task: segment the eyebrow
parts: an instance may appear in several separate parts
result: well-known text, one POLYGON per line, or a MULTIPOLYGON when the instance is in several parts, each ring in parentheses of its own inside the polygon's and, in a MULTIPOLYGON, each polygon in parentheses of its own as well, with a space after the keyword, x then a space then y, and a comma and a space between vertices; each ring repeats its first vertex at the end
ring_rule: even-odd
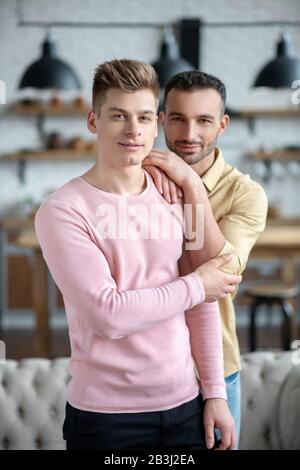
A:
MULTIPOLYGON (((196 118, 202 118, 214 120, 216 118, 212 115, 208 114, 204 114, 196 116, 196 118)), ((169 118, 170 117, 177 116, 185 117, 185 115, 179 112, 172 112, 168 113, 169 118)))
MULTIPOLYGON (((128 111, 125 110, 121 108, 116 107, 112 107, 108 109, 110 110, 108 111, 113 112, 120 112, 124 114, 128 114, 128 111)), ((155 114, 152 110, 148 109, 144 110, 142 110, 138 111, 138 114, 149 114, 153 115, 155 114)))

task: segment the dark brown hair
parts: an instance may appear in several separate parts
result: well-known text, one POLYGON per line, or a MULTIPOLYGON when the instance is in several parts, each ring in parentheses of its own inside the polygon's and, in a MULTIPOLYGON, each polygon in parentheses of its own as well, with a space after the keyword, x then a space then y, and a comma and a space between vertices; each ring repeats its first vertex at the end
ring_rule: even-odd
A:
POLYGON ((226 97, 226 90, 225 86, 222 81, 218 78, 212 75, 199 71, 189 71, 176 74, 170 79, 166 86, 164 96, 164 105, 166 105, 167 96, 169 92, 173 89, 183 91, 190 92, 203 89, 213 89, 217 91, 221 98, 222 102, 222 115, 225 111, 226 97))

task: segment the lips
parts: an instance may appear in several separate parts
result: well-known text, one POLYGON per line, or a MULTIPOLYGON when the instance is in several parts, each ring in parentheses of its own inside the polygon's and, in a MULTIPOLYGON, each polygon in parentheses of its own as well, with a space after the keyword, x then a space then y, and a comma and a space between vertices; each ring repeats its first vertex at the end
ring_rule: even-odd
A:
POLYGON ((195 151, 199 151, 200 148, 201 150, 201 145, 191 145, 177 144, 176 147, 180 149, 182 151, 186 153, 194 153, 195 151))
POLYGON ((134 143, 130 142, 126 143, 122 142, 119 142, 119 145, 125 148, 130 149, 137 149, 143 147, 143 144, 134 143))

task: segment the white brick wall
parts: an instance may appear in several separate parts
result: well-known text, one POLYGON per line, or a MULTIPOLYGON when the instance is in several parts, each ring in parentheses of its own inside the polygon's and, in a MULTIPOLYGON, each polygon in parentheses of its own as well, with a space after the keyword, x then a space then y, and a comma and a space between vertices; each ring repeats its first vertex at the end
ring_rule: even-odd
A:
MULTIPOLYGON (((173 22, 182 17, 201 17, 205 21, 233 21, 300 20, 300 0, 212 0, 208 1, 192 0, 72 0, 23 0, 24 10, 24 19, 50 21, 116 21, 173 22)), ((228 104, 232 107, 243 107, 259 105, 291 105, 291 93, 271 93, 264 97, 250 89, 255 76, 264 63, 273 57, 280 28, 208 28, 204 28, 202 48, 202 70, 218 75, 225 83, 228 90, 228 104)), ((151 62, 157 57, 161 36, 159 30, 138 28, 128 29, 90 29, 54 28, 53 32, 57 42, 57 54, 75 68, 84 85, 84 95, 89 98, 93 71, 97 63, 116 57, 129 57, 151 62)), ((39 56, 44 33, 42 29, 17 27, 16 0, 0 0, 0 55, 1 59, 0 78, 6 83, 7 103, 17 98, 16 88, 24 69, 39 56)), ((29 163, 26 174, 26 183, 21 185, 18 179, 16 164, 0 162, 0 215, 14 208, 29 196, 39 201, 47 189, 60 185, 75 175, 83 173, 90 164, 84 163, 29 163)), ((263 146, 300 145, 300 120, 257 120, 256 133, 250 134, 246 121, 233 121, 230 128, 221 141, 226 158, 243 170, 251 173, 254 178, 259 179, 246 157, 247 152, 263 146)), ((0 113, 0 153, 37 146, 39 142, 34 118, 23 119, 15 116, 7 116, 0 113)), ((279 202, 284 215, 300 215, 300 204, 295 204, 295 194, 299 193, 299 171, 297 177, 290 175, 292 169, 283 168, 282 177, 274 178, 265 186, 271 202, 279 202)), ((49 118, 46 122, 46 130, 58 130, 66 138, 76 134, 89 137, 83 118, 59 119, 49 118)), ((289 28, 298 56, 300 56, 300 28, 289 28)))

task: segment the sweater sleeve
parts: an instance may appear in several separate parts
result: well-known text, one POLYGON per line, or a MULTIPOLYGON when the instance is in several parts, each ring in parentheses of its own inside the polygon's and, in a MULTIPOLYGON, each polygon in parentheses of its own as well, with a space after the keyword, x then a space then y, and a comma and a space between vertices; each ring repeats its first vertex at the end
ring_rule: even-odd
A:
MULTIPOLYGON (((191 349, 199 375, 202 392, 204 399, 213 398, 220 398, 227 399, 224 375, 223 357, 222 334, 219 307, 216 301, 211 303, 203 303, 195 306, 185 312, 186 322, 189 329, 191 349)), ((180 261, 180 269, 182 275, 191 271, 192 267, 189 255, 186 251, 180 261)))
POLYGON ((86 223, 77 211, 59 202, 53 201, 46 201, 40 208, 36 214, 35 223, 36 232, 45 260, 52 275, 65 300, 88 326, 94 333, 104 338, 117 339, 152 328, 159 322, 170 318, 203 301, 205 297, 204 289, 199 276, 194 273, 181 277, 174 281, 158 287, 133 290, 118 291, 105 256, 97 244, 93 241, 86 223))

